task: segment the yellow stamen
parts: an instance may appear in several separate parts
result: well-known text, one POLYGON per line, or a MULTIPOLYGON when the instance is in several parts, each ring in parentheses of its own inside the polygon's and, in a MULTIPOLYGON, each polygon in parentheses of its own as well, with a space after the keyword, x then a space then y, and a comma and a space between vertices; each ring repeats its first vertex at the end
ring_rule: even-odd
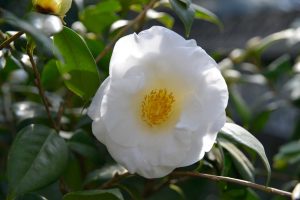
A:
POLYGON ((172 92, 168 92, 167 89, 154 89, 156 90, 151 90, 151 92, 144 96, 141 106, 141 116, 143 121, 148 125, 151 127, 160 125, 169 119, 170 116, 172 112, 172 107, 175 100, 174 96, 172 92))

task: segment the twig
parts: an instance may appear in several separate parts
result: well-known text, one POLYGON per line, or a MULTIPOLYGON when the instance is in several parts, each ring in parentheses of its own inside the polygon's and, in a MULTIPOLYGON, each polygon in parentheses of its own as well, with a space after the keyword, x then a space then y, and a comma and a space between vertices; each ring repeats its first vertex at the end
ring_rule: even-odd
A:
POLYGON ((118 184, 118 182, 124 178, 133 175, 128 172, 125 173, 120 175, 117 172, 113 177, 113 178, 109 180, 100 186, 100 189, 105 189, 110 188, 117 184, 118 184))
POLYGON ((22 35, 25 33, 22 31, 17 32, 15 35, 14 35, 4 41, 0 46, 0 50, 6 47, 7 46, 13 41, 17 39, 22 35))
POLYGON ((187 176, 192 177, 199 177, 209 179, 215 181, 223 181, 240 185, 246 186, 254 189, 263 191, 264 192, 275 194, 288 197, 290 198, 292 197, 292 193, 274 188, 262 185, 247 181, 229 177, 220 176, 208 174, 193 172, 182 172, 176 171, 178 172, 172 172, 170 175, 170 176, 177 177, 187 176))
POLYGON ((64 99, 66 100, 60 104, 56 118, 56 120, 57 128, 60 129, 61 125, 61 119, 65 110, 66 105, 68 104, 71 97, 72 97, 72 93, 68 91, 67 90, 67 94, 66 94, 64 99))
POLYGON ((38 70, 34 60, 33 57, 33 50, 29 47, 27 47, 27 53, 29 57, 31 63, 35 78, 35 80, 34 82, 37 88, 38 88, 39 94, 40 95, 44 105, 45 109, 47 113, 47 115, 54 129, 58 132, 59 132, 59 129, 52 117, 51 114, 49 107, 49 103, 45 95, 45 93, 41 83, 40 74, 38 70))
POLYGON ((109 51, 110 51, 117 40, 121 37, 136 23, 143 19, 148 10, 151 9, 158 0, 152 0, 138 16, 130 22, 123 28, 117 33, 110 43, 109 42, 96 58, 95 60, 97 64, 109 51))

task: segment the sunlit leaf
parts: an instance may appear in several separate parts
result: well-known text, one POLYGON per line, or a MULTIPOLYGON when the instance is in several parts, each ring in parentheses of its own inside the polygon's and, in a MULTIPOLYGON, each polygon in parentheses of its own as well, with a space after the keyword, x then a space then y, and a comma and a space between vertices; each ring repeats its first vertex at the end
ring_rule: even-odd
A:
POLYGON ((59 137, 55 131, 42 125, 31 125, 19 131, 19 132, 9 152, 7 168, 7 174, 11 196, 17 196, 46 186, 56 180, 62 173, 66 166, 68 158, 68 149, 63 139, 59 137))
POLYGON ((267 183, 268 185, 270 179, 271 173, 271 169, 263 146, 253 135, 243 128, 233 123, 225 123, 224 127, 222 128, 220 132, 220 136, 229 139, 245 146, 251 149, 258 154, 262 161, 267 171, 267 183))
POLYGON ((195 11, 195 18, 205 20, 215 24, 221 29, 223 29, 223 25, 222 23, 215 14, 205 8, 195 4, 192 4, 192 7, 195 11))
POLYGON ((62 76, 67 87, 73 92, 82 98, 87 100, 92 97, 95 93, 100 84, 99 75, 95 61, 92 56, 92 55, 83 39, 75 32, 69 28, 65 27, 60 33, 54 36, 54 42, 57 47, 63 56, 63 60, 57 62, 58 69, 62 76))
POLYGON ((87 28, 87 29, 96 33, 100 33, 106 29, 109 30, 110 25, 114 22, 119 19, 118 15, 116 15, 116 12, 120 11, 121 7, 120 3, 116 0, 105 0, 107 1, 102 1, 96 5, 93 5, 88 7, 80 13, 79 17, 83 23, 87 28))
POLYGON ((158 12, 152 9, 149 9, 147 13, 147 18, 152 19, 154 19, 158 21, 164 25, 166 27, 171 29, 173 27, 174 23, 174 18, 170 15, 164 12, 158 12))

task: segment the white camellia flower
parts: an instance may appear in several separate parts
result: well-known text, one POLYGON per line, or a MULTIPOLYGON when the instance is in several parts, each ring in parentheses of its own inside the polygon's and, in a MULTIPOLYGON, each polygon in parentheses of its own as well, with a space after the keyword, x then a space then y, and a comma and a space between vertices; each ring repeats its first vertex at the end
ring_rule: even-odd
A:
POLYGON ((137 173, 147 178, 158 178, 166 175, 176 168, 190 165, 202 159, 205 153, 211 149, 215 141, 218 131, 223 127, 226 117, 225 110, 228 100, 228 92, 226 84, 215 62, 203 49, 198 46, 194 40, 186 40, 174 32, 163 27, 155 26, 147 30, 121 38, 115 45, 110 64, 110 75, 102 84, 98 90, 88 110, 88 114, 93 120, 92 129, 95 136, 105 145, 114 159, 127 168, 130 173, 137 173))
POLYGON ((62 19, 71 7, 72 1, 72 0, 32 0, 32 3, 35 9, 38 11, 42 13, 50 14, 59 15, 62 19))

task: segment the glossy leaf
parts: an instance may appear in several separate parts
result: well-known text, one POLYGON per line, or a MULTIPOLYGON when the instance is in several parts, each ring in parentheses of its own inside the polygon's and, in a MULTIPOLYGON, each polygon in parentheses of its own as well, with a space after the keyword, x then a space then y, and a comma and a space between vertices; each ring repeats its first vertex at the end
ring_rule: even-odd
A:
POLYGON ((168 13, 162 12, 158 12, 152 9, 148 10, 147 14, 147 18, 151 19, 155 19, 156 20, 162 24, 166 27, 171 29, 173 27, 174 23, 174 18, 170 15, 168 13))
POLYGON ((247 147, 257 153, 263 162, 267 171, 267 183, 268 185, 270 179, 271 173, 271 169, 263 146, 253 135, 243 128, 233 123, 225 123, 224 127, 221 130, 219 135, 228 139, 234 141, 247 147))
POLYGON ((222 23, 216 15, 210 11, 205 8, 195 4, 192 4, 192 7, 195 11, 195 18, 205 20, 209 22, 213 23, 219 26, 220 29, 223 29, 223 25, 222 23))
POLYGON ((95 190, 83 191, 66 194, 63 198, 63 200, 101 200, 99 199, 108 200, 123 200, 123 197, 121 193, 118 189, 110 189, 108 190, 95 190))
POLYGON ((195 12, 194 8, 193 8, 190 0, 183 1, 181 0, 169 0, 170 4, 172 8, 178 16, 183 23, 184 24, 186 36, 189 36, 193 21, 194 21, 195 12))
POLYGON ((65 27, 62 32, 54 36, 54 42, 56 46, 62 54, 64 60, 58 61, 57 62, 58 69, 63 78, 66 85, 70 90, 82 98, 87 100, 93 96, 99 86, 100 82, 97 67, 92 55, 83 39, 75 32, 69 28, 65 27))
POLYGON ((59 53, 55 47, 53 47, 51 39, 41 31, 36 28, 31 24, 28 22, 24 20, 20 19, 11 13, 5 10, 1 9, 0 10, 0 17, 2 17, 5 21, 7 23, 13 26, 18 28, 23 31, 27 33, 34 39, 37 44, 38 49, 41 50, 50 55, 52 55, 53 52, 56 57, 60 58, 60 54, 59 53))
POLYGON ((30 125, 21 130, 18 134, 9 152, 7 168, 7 174, 11 196, 15 196, 39 189, 46 186, 59 178, 66 166, 68 158, 68 149, 63 139, 59 137, 57 133, 53 129, 40 125, 30 125))

